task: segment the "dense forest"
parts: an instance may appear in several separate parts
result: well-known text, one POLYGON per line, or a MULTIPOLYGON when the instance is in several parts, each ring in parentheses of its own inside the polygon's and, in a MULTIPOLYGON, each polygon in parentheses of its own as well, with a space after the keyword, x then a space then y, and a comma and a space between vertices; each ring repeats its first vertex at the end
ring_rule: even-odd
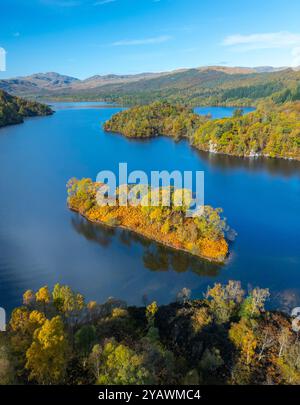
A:
POLYGON ((142 185, 133 187, 128 184, 128 198, 129 202, 127 206, 120 204, 120 200, 125 191, 121 185, 117 190, 114 204, 99 204, 98 190, 103 185, 99 183, 93 183, 91 179, 71 179, 68 183, 68 204, 71 209, 76 211, 91 221, 103 223, 112 226, 117 226, 126 228, 150 239, 173 248, 186 251, 194 255, 220 262, 224 261, 228 253, 228 245, 225 234, 229 229, 224 218, 221 217, 222 209, 215 209, 209 206, 205 206, 201 215, 195 215, 190 217, 186 215, 191 203, 192 196, 188 190, 163 187, 155 189, 142 185), (157 204, 152 202, 157 200, 157 204))
POLYGON ((257 111, 244 115, 242 110, 237 109, 232 118, 216 119, 212 120, 207 117, 201 117, 194 114, 191 109, 176 105, 172 105, 166 102, 155 102, 147 106, 134 107, 116 114, 103 125, 106 131, 119 132, 129 137, 150 137, 159 135, 168 135, 178 138, 187 137, 192 145, 199 149, 216 153, 223 153, 238 156, 266 156, 276 158, 300 159, 300 102, 292 102, 276 105, 272 102, 264 102, 258 105, 257 111))
MULTIPOLYGON (((272 101, 278 104, 290 101, 295 101, 300 100, 300 71, 294 71, 290 69, 278 72, 264 73, 230 73, 224 72, 212 67, 205 70, 191 69, 154 79, 124 85, 104 86, 98 90, 98 96, 107 101, 113 101, 125 106, 147 104, 157 101, 167 101, 171 103, 183 104, 190 107, 203 106, 225 105, 230 106, 245 106, 256 105, 261 101, 272 101)), ((96 89, 89 94, 93 95, 96 91, 96 89)))
POLYGON ((13 96, 1 90, 0 91, 0 127, 12 124, 22 123, 24 117, 41 116, 49 115, 54 112, 47 105, 32 101, 29 101, 22 98, 13 96))
POLYGON ((6 332, 0 333, 0 384, 176 384, 300 384, 300 344, 297 333, 293 331, 291 318, 279 312, 265 310, 265 302, 269 297, 269 290, 256 288, 245 293, 238 281, 229 281, 227 285, 216 284, 206 292, 202 300, 190 300, 190 291, 184 287, 177 295, 175 302, 165 306, 158 306, 156 302, 148 302, 145 307, 128 307, 125 302, 111 298, 103 304, 92 301, 86 303, 84 297, 65 285, 56 284, 52 291, 45 285, 37 291, 27 290, 23 296, 23 305, 13 310, 6 332))
POLYGON ((183 137, 191 137, 197 128, 206 121, 206 118, 195 113, 189 109, 179 105, 175 105, 165 102, 155 102, 148 106, 131 107, 131 109, 123 111, 112 116, 112 118, 104 124, 105 131, 120 132, 128 137, 134 137, 143 138, 152 137, 160 135, 166 135, 180 138, 183 137))
POLYGON ((92 100, 100 100, 117 103, 124 106, 132 106, 151 103, 155 101, 167 101, 171 103, 181 104, 191 107, 207 105, 248 106, 256 105, 262 101, 271 101, 277 104, 300 100, 300 71, 295 71, 291 69, 282 70, 277 72, 240 72, 233 68, 207 67, 208 68, 190 69, 166 73, 154 78, 146 78, 127 83, 108 84, 89 88, 89 82, 82 83, 80 88, 75 86, 55 91, 46 95, 58 100, 81 101, 92 100))

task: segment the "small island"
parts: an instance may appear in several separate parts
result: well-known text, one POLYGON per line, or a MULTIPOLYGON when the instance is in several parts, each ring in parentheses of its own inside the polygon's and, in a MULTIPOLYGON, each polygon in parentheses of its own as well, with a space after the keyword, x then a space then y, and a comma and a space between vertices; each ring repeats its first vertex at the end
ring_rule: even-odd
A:
POLYGON ((29 101, 22 98, 13 96, 2 90, 0 90, 0 127, 9 125, 22 123, 25 117, 41 116, 45 116, 53 114, 52 109, 48 106, 44 104, 32 101, 29 101))
MULTIPOLYGON (((161 205, 155 206, 141 204, 136 206, 121 206, 119 203, 120 187, 117 191, 116 206, 98 205, 96 193, 101 184, 85 178, 80 180, 73 178, 67 183, 68 195, 68 205, 70 209, 79 213, 90 221, 107 225, 113 227, 120 227, 136 233, 171 248, 184 251, 190 254, 216 262, 223 263, 228 254, 228 243, 224 235, 228 228, 225 219, 221 217, 222 209, 215 209, 210 206, 205 206, 202 215, 186 216, 187 206, 184 197, 182 206, 178 206, 173 203, 181 190, 171 190, 171 207, 161 205)), ((145 198, 151 198, 151 188, 145 198)), ((161 188, 158 193, 165 193, 166 189, 161 188)))
POLYGON ((226 154, 241 157, 256 157, 260 156, 300 160, 300 102, 290 102, 279 105, 267 101, 257 106, 256 111, 243 115, 243 110, 237 109, 232 118, 215 119, 205 116, 199 116, 190 109, 179 105, 173 105, 167 102, 155 102, 149 105, 134 107, 116 114, 104 124, 104 130, 119 133, 131 138, 147 138, 162 135, 170 136, 176 139, 187 138, 192 146, 203 151, 226 154))

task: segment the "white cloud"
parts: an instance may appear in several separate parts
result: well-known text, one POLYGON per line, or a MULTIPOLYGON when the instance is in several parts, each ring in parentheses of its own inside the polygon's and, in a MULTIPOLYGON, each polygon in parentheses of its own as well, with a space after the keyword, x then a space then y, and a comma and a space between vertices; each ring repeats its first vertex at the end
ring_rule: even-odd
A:
POLYGON ((172 37, 167 35, 163 35, 165 36, 161 36, 149 38, 140 39, 128 40, 122 40, 112 43, 113 46, 128 46, 141 45, 156 44, 166 42, 172 39, 172 37))
POLYGON ((300 64, 300 33, 293 33, 286 31, 280 31, 282 32, 265 33, 245 35, 238 34, 226 36, 222 43, 223 46, 228 46, 238 51, 245 51, 265 49, 286 49, 291 51, 292 62, 290 63, 295 66, 300 64))
POLYGON ((275 48, 290 47, 294 45, 300 44, 300 34, 295 34, 287 32, 278 32, 276 33, 253 34, 249 35, 239 35, 241 34, 227 36, 223 41, 223 45, 232 46, 241 45, 245 45, 249 50, 249 46, 252 49, 275 48))

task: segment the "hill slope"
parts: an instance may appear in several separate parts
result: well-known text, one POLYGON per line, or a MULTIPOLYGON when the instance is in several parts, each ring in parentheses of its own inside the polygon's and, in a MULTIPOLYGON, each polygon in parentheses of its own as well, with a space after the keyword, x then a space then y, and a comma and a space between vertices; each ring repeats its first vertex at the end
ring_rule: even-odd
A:
POLYGON ((29 76, 19 77, 8 79, 0 80, 0 89, 12 94, 17 95, 41 95, 50 91, 54 91, 69 86, 80 79, 64 75, 53 72, 49 72, 47 73, 37 73, 29 76))
POLYGON ((46 105, 39 103, 30 101, 17 97, 12 96, 4 91, 0 90, 0 127, 12 124, 22 123, 24 117, 35 116, 40 116, 49 115, 54 112, 46 105))
POLYGON ((54 73, 38 74, 21 78, 9 79, 0 81, 0 88, 17 95, 27 96, 45 99, 62 100, 98 100, 111 101, 126 105, 146 104, 158 100, 165 100, 173 102, 186 104, 190 106, 203 105, 252 105, 263 99, 269 98, 278 103, 300 99, 300 71, 290 69, 266 67, 251 68, 211 66, 191 69, 182 69, 169 72, 153 73, 145 73, 134 75, 108 75, 102 76, 98 75, 82 80, 54 73))

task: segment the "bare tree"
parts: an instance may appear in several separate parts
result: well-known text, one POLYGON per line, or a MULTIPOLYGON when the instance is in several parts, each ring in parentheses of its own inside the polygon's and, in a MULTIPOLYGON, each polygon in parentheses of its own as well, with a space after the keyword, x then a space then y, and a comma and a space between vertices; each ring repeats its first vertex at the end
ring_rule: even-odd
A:
POLYGON ((282 327, 280 331, 278 337, 279 348, 278 357, 281 357, 284 353, 289 344, 289 343, 291 336, 291 332, 289 328, 285 327, 282 327))
POLYGON ((262 332, 260 338, 260 349, 258 357, 259 362, 264 356, 264 352, 275 344, 276 338, 274 335, 274 332, 271 327, 267 326, 262 330, 262 332))
POLYGON ((185 303, 190 299, 191 295, 191 290, 185 287, 184 286, 177 294, 176 299, 178 302, 182 302, 185 303))
POLYGON ((269 298, 270 294, 269 289, 254 288, 251 293, 251 316, 255 315, 254 314, 254 313, 258 313, 264 310, 264 305, 266 300, 269 298))

